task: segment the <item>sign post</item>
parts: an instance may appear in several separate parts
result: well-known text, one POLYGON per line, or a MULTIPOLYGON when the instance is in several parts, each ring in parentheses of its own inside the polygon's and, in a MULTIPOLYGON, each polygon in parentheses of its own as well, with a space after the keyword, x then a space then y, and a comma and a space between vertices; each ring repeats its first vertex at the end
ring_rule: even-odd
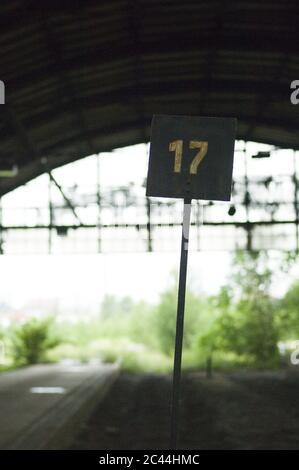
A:
POLYGON ((178 294, 177 313, 176 326, 175 349, 174 357, 173 376, 172 398, 171 407, 171 425, 170 448, 175 450, 177 447, 178 417, 180 392, 181 372, 182 347, 183 343, 184 319, 185 301, 186 283, 188 252, 189 236, 191 209, 191 199, 184 199, 183 225, 182 230, 181 250, 178 294))
POLYGON ((170 449, 176 449, 178 432, 181 373, 186 283, 191 207, 192 198, 196 199, 229 201, 231 194, 232 175, 236 122, 235 118, 223 118, 188 116, 154 115, 152 123, 151 142, 146 195, 155 197, 184 198, 184 204, 179 281, 176 326, 171 409, 170 449))

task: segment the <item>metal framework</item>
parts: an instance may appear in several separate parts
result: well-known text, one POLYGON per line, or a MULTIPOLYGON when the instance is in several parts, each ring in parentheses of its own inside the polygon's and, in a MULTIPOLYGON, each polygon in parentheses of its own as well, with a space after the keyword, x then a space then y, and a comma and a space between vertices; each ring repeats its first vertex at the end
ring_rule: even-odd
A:
MULTIPOLYGON (((46 208, 27 208, 27 210, 39 214, 40 219, 30 223, 25 210, 22 211, 24 223, 5 223, 9 209, 0 209, 0 253, 18 253, 14 246, 16 240, 21 244, 20 252, 64 253, 69 252, 158 251, 176 250, 181 224, 181 201, 160 199, 145 198, 143 189, 131 185, 122 187, 100 188, 101 155, 96 155, 96 183, 82 192, 75 187, 70 188, 64 187, 48 170, 48 203, 46 208), (40 251, 32 240, 40 239, 40 251), (60 194, 60 198, 53 198, 53 190, 60 194), (31 245, 27 251, 25 243, 26 239, 31 245)), ((298 180, 296 152, 291 150, 293 169, 288 168, 287 174, 253 176, 248 174, 247 166, 252 158, 270 159, 280 150, 274 149, 269 152, 260 152, 255 156, 249 155, 246 143, 237 149, 235 158, 243 159, 244 173, 234 177, 232 204, 211 202, 202 204, 194 201, 191 222, 190 248, 197 250, 227 249, 232 250, 238 248, 253 250, 264 249, 299 250, 298 180)))

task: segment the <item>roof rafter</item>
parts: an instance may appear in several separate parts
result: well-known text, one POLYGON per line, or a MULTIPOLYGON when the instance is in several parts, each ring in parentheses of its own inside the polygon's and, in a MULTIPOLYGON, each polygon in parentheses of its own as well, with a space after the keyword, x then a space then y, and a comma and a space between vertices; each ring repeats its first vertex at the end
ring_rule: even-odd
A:
POLYGON ((55 65, 55 69, 59 79, 59 83, 63 91, 63 96, 67 96, 72 109, 75 113, 77 122, 80 129, 84 134, 89 148, 90 154, 96 153, 94 147, 92 140, 88 136, 88 130, 85 118, 82 110, 79 104, 75 88, 65 69, 61 47, 58 37, 58 35, 53 33, 50 23, 46 15, 43 15, 42 27, 43 29, 49 54, 52 60, 55 65))

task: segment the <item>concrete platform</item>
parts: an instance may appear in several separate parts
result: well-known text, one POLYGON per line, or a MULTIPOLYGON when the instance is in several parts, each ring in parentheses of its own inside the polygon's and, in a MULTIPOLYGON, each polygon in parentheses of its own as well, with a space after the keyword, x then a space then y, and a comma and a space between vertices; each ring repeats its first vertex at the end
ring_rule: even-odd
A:
POLYGON ((28 367, 17 371, 8 372, 0 375, 0 449, 67 449, 71 443, 77 431, 78 425, 89 417, 93 409, 100 401, 107 392, 118 375, 119 370, 117 365, 97 364, 59 364, 57 365, 40 365, 28 367))

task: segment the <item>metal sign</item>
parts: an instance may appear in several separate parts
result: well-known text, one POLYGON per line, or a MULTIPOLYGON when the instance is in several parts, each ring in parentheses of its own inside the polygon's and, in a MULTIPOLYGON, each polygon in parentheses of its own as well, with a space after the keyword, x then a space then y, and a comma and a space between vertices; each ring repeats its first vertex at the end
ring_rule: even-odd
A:
POLYGON ((195 116, 180 116, 154 115, 152 122, 150 153, 146 196, 228 201, 230 198, 231 192, 234 146, 236 126, 236 119, 232 118, 201 117, 195 116))
POLYGON ((146 196, 184 198, 184 206, 178 296, 174 358, 171 414, 170 449, 177 449, 181 373, 186 283, 191 205, 192 198, 199 199, 229 201, 231 194, 231 190, 234 146, 236 126, 236 118, 223 118, 156 115, 153 119, 146 196))

